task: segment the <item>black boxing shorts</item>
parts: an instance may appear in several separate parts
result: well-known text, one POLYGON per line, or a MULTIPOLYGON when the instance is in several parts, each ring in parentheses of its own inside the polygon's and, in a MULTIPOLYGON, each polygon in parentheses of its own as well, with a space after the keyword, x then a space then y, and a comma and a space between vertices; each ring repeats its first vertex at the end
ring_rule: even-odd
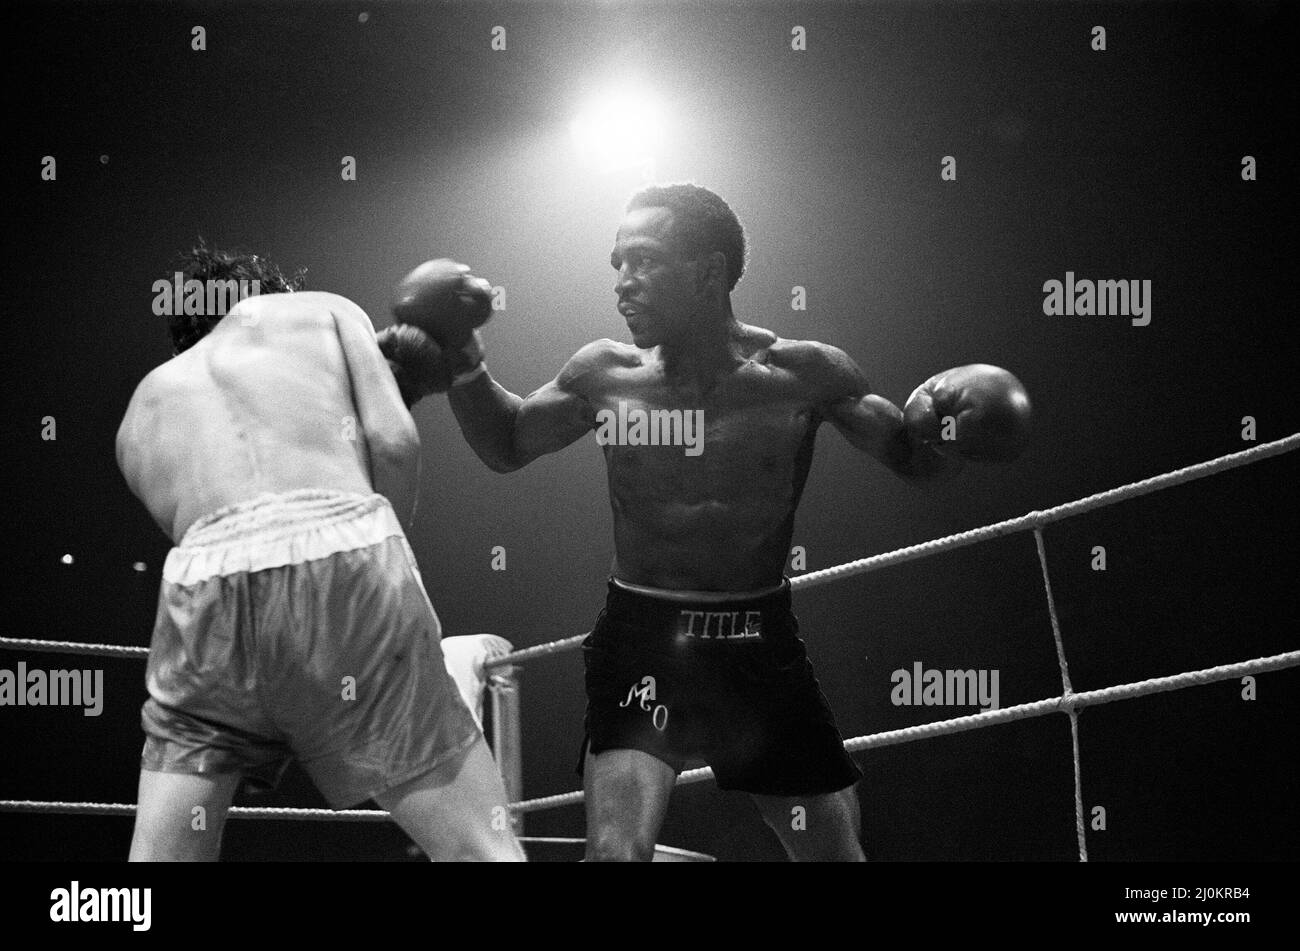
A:
POLYGON ((583 646, 588 703, 578 773, 582 774, 585 754, 633 748, 657 758, 679 773, 693 760, 712 766, 719 788, 766 795, 793 796, 832 793, 853 785, 863 775, 843 749, 843 740, 809 662, 792 613, 789 581, 765 593, 680 600, 680 593, 626 585, 611 578, 606 605, 583 646))

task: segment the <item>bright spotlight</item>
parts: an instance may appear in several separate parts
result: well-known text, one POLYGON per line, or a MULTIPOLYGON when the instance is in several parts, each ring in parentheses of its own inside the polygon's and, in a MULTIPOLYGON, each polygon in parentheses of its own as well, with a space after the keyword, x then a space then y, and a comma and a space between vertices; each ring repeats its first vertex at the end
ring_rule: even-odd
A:
POLYGON ((582 162, 603 172, 640 167, 650 169, 662 147, 665 136, 665 122, 663 106, 653 96, 643 89, 625 87, 603 92, 586 104, 570 127, 575 146, 582 162))

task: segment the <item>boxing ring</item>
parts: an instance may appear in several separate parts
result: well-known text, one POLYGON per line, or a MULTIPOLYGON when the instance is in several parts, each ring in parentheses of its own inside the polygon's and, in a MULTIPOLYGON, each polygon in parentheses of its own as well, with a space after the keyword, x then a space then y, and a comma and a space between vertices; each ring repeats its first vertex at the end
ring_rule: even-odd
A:
MULTIPOLYGON (((1079 712, 1084 708, 1299 666, 1300 649, 1083 692, 1073 691, 1065 653, 1064 636, 1057 616, 1042 527, 1081 514, 1300 449, 1299 434, 1132 483, 1041 511, 790 578, 792 589, 799 590, 844 579, 1016 533, 1033 531, 1062 686, 1060 695, 994 710, 851 738, 843 745, 851 753, 983 728, 1054 713, 1067 714, 1071 729, 1076 844, 1080 862, 1088 861, 1079 748, 1079 712)), ((520 676, 523 664, 580 648, 586 633, 492 657, 478 656, 474 667, 491 707, 491 744, 503 777, 517 831, 525 814, 582 803, 582 790, 523 800, 520 676)), ((385 822, 389 814, 379 810, 350 810, 231 807, 231 818, 318 821, 385 822)), ((147 647, 5 638, 0 638, 0 649, 77 654, 87 656, 146 659, 147 647)), ((117 816, 134 816, 135 804, 59 801, 0 800, 0 812, 117 816)), ((679 785, 702 782, 714 776, 708 767, 683 771, 676 780, 679 785)), ((694 860, 708 857, 662 847, 657 860, 694 860)), ((524 843, 574 843, 582 840, 524 838, 524 843)))

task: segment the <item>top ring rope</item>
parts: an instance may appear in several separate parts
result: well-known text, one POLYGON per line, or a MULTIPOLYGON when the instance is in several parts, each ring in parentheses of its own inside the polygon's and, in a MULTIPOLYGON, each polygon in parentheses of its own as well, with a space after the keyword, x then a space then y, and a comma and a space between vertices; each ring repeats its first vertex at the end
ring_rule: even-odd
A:
MULTIPOLYGON (((1300 432, 1281 439, 1105 491, 1041 511, 1036 511, 1011 519, 798 576, 790 579, 791 589, 800 589, 872 571, 891 565, 922 558, 1016 532, 1034 529, 1046 524, 1288 452, 1300 448, 1300 432)), ((486 662, 485 667, 499 667, 579 647, 585 634, 527 648, 486 662)))
POLYGON ((1282 439, 1118 487, 1041 511, 1030 512, 1022 516, 810 573, 791 579, 791 587, 797 589, 840 579, 1021 531, 1027 530, 1191 481, 1300 448, 1300 432, 1282 439))
MULTIPOLYGON (((1300 447, 1300 432, 1282 439, 1109 490, 1042 511, 1031 512, 1019 517, 791 578, 791 589, 799 589, 879 569, 891 565, 928 556, 1015 532, 1036 528, 1042 525, 1288 452, 1300 447)), ((0 649, 45 651, 121 657, 147 657, 148 647, 0 638, 0 649)), ((578 635, 522 649, 485 662, 485 668, 501 667, 577 648, 586 635, 578 635)))

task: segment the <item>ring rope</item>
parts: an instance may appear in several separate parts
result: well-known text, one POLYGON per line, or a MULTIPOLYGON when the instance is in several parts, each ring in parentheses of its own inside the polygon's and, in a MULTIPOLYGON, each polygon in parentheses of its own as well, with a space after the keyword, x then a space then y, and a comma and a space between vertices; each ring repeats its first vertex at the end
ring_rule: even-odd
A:
POLYGON ((900 549, 813 572, 791 579, 792 588, 808 587, 972 544, 1004 535, 1040 526, 1244 465, 1300 448, 1300 432, 1279 440, 1108 490, 1044 510, 1027 513, 1022 516, 900 549))
MULTIPOLYGON (((849 753, 955 733, 1087 706, 1094 706, 1241 676, 1300 666, 1300 650, 1242 662, 1037 701, 1002 709, 853 738, 845 742, 844 749, 849 753)), ((299 820, 381 821, 389 814, 379 810, 348 810, 234 807, 229 812, 237 817, 299 820)), ((91 803, 0 800, 0 812, 38 812, 73 814, 134 815, 134 805, 91 803)), ((511 811, 524 813, 583 802, 584 792, 578 791, 510 803, 511 811)), ((678 786, 712 779, 713 769, 706 767, 682 772, 677 779, 678 786)))
MULTIPOLYGON (((1300 448, 1300 432, 1282 439, 1109 490, 1041 511, 1030 512, 1018 517, 790 578, 791 588, 796 590, 871 571, 1032 528, 1254 462, 1300 448)), ((485 667, 507 666, 515 662, 577 648, 585 637, 580 635, 527 648, 486 662, 485 667)))
MULTIPOLYGON (((1011 519, 791 578, 791 589, 799 589, 858 574, 979 542, 991 538, 1032 528, 1091 510, 1274 456, 1300 448, 1300 432, 1282 439, 1109 490, 1042 511, 1036 511, 1011 519)), ((6 638, 0 636, 0 649, 47 651, 121 657, 148 656, 148 647, 6 638)), ((585 638, 582 634, 526 648, 483 662, 487 670, 578 648, 585 638)))
MULTIPOLYGON (((339 810, 303 808, 233 807, 228 810, 228 815, 242 819, 286 820, 374 822, 389 821, 389 812, 377 810, 339 810)), ((135 816, 136 804, 77 802, 55 802, 12 800, 0 800, 0 812, 17 812, 76 815, 119 816, 135 816)))
POLYGON ((510 666, 516 663, 578 648, 588 635, 581 634, 574 636, 517 650, 501 657, 488 659, 484 663, 484 667, 489 669, 497 667, 510 666))
MULTIPOLYGON (((1300 650, 1242 662, 1047 699, 991 711, 853 738, 845 742, 844 749, 850 753, 977 729, 998 724, 1153 694, 1236 677, 1247 674, 1265 672, 1300 666, 1300 650)), ((511 809, 524 813, 582 802, 585 795, 582 790, 513 803, 511 809)), ((705 767, 680 773, 678 786, 707 780, 713 777, 712 768, 705 767)))
MULTIPOLYGON (((1082 708, 1300 664, 1300 651, 1079 693, 1072 690, 1046 559, 1042 526, 1048 523, 1293 450, 1300 445, 1300 434, 1136 482, 1048 509, 793 578, 790 586, 801 588, 862 573, 1030 528, 1034 530, 1063 686, 1062 696, 997 710, 853 738, 843 745, 849 753, 1060 712, 1068 713, 1071 724, 1076 822, 1080 861, 1087 861, 1083 814, 1077 711, 1082 708)), ((234 807, 228 813, 241 818, 347 821, 387 821, 388 813, 377 810, 347 810, 234 807)), ((119 657, 148 656, 148 647, 0 638, 0 648, 37 650, 119 657)), ((134 805, 0 800, 0 811, 117 815, 134 815, 134 805)), ((485 662, 485 668, 499 667, 576 648, 587 635, 579 635, 528 648, 485 662)), ((582 790, 509 804, 512 810, 522 813, 581 802, 585 796, 582 790)), ((676 778, 678 786, 712 779, 711 767, 685 771, 676 778)))
POLYGON ((0 638, 0 649, 21 650, 30 650, 39 652, 83 654, 89 656, 129 657, 147 658, 149 647, 30 639, 22 638, 0 638))

